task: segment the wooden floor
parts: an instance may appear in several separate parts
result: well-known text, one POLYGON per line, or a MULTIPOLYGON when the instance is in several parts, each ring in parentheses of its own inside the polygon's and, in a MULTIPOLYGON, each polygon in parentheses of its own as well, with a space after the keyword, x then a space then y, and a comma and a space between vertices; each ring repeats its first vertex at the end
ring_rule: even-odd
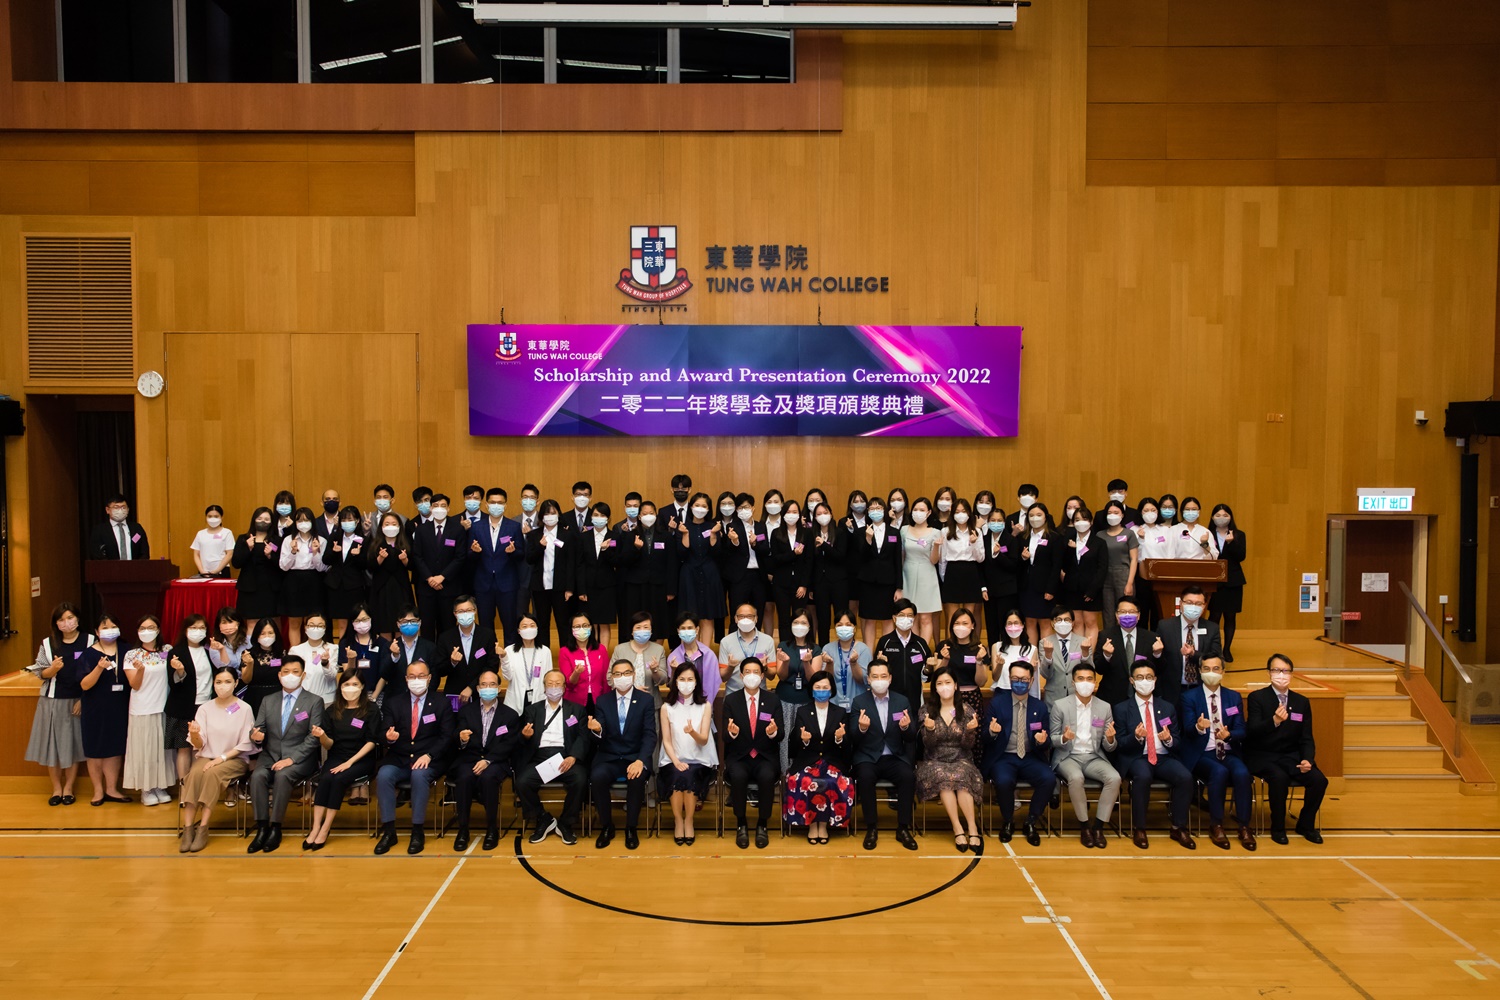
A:
MULTIPOLYGON (((202 855, 176 854, 173 806, 48 807, 35 796, 0 795, 0 879, 6 887, 5 948, 0 951, 0 997, 111 998, 487 998, 537 986, 558 997, 659 997, 683 993, 786 999, 827 992, 829 981, 864 996, 976 995, 1001 989, 1050 998, 1141 997, 1500 997, 1500 797, 1460 795, 1455 788, 1361 791, 1352 784, 1324 810, 1324 845, 1262 843, 1258 852, 1183 849, 1158 835, 1145 853, 1116 838, 1105 851, 1084 851, 1073 838, 1045 838, 1040 848, 990 839, 980 861, 956 854, 936 814, 918 853, 906 852, 887 834, 870 854, 841 836, 822 849, 775 835, 767 851, 737 851, 731 838, 700 837, 691 849, 648 837, 637 852, 549 841, 532 848, 510 832, 492 854, 431 838, 424 855, 372 857, 360 809, 349 809, 328 850, 303 856, 294 831, 275 855, 249 857, 232 830, 217 835, 202 855)), ((1500 731, 1473 736, 1492 766, 1500 765, 1500 731)), ((1254 641, 1243 641, 1239 668, 1264 661, 1254 641)))

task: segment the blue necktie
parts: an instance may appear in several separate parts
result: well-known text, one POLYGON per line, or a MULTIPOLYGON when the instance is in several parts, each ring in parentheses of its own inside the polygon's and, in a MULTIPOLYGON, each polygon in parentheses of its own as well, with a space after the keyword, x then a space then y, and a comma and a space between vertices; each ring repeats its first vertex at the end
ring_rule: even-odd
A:
POLYGON ((620 719, 620 731, 622 735, 625 730, 626 720, 629 704, 628 700, 621 698, 618 703, 618 712, 620 719))
POLYGON ((284 698, 281 729, 284 735, 288 727, 294 703, 294 695, 285 693, 284 698))

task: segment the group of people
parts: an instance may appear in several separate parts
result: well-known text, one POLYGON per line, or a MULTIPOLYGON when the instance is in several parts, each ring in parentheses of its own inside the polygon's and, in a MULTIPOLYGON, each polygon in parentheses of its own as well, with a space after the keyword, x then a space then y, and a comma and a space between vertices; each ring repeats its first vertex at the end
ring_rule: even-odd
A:
MULTIPOLYGON (((1298 831, 1315 839, 1318 785, 1307 702, 1273 669, 1266 729, 1251 700, 1219 686, 1243 579, 1244 539, 1222 503, 1202 527, 1196 498, 1146 498, 1133 508, 1119 479, 1099 513, 1069 497, 1060 528, 1027 483, 1011 516, 984 490, 971 502, 946 487, 911 503, 901 488, 884 497, 854 491, 838 521, 819 489, 798 501, 721 492, 717 506, 679 474, 668 506, 627 493, 618 522, 586 482, 575 483, 570 513, 525 485, 519 518, 508 517, 505 489, 465 487, 462 515, 446 495, 419 488, 412 518, 391 511, 391 488, 377 487, 369 514, 325 491, 321 516, 284 493, 252 515, 247 534, 231 536, 216 505, 192 545, 199 571, 212 576, 238 568, 238 602, 210 622, 192 615, 168 644, 154 615, 135 623, 135 644, 107 614, 86 634, 73 605, 59 605, 33 668, 44 684, 27 757, 50 768, 54 805, 71 804, 79 759, 87 762, 96 806, 111 801, 167 802, 179 777, 186 820, 181 849, 202 850, 213 806, 245 776, 258 827, 250 851, 276 850, 287 803, 300 787, 315 800, 308 850, 320 849, 346 796, 378 796, 382 854, 394 846, 397 800, 410 797, 413 821, 408 851, 421 851, 428 793, 438 777, 453 783, 464 847, 475 793, 486 811, 486 845, 495 846, 500 783, 510 776, 536 843, 553 833, 572 844, 587 790, 600 819, 599 847, 613 840, 612 789, 623 785, 625 845, 634 848, 649 777, 672 810, 678 843, 695 841, 694 816, 721 770, 735 812, 737 845, 748 847, 753 784, 755 843, 763 848, 779 782, 784 816, 816 843, 850 822, 856 795, 873 848, 878 782, 894 787, 899 842, 911 849, 914 797, 944 803, 959 850, 983 850, 975 816, 986 779, 995 786, 1008 842, 1017 783, 1033 789, 1024 834, 1031 843, 1057 778, 1067 783, 1085 844, 1100 847, 1122 776, 1131 781, 1135 843, 1146 847, 1145 805, 1153 779, 1170 785, 1173 838, 1192 847, 1185 816, 1196 779, 1206 782, 1214 843, 1223 846, 1224 791, 1232 789, 1241 842, 1250 849, 1249 774, 1262 774, 1272 791, 1272 835, 1283 841, 1287 784, 1308 787, 1298 831), (1141 558, 1225 558, 1231 570, 1212 607, 1194 587, 1181 594, 1180 613, 1153 623, 1141 558), (543 785, 561 785, 561 813, 554 818, 540 802, 543 785), (1087 818, 1086 780, 1099 785, 1094 819, 1087 818)), ((98 557, 141 557, 150 543, 120 496, 93 541, 98 557)))

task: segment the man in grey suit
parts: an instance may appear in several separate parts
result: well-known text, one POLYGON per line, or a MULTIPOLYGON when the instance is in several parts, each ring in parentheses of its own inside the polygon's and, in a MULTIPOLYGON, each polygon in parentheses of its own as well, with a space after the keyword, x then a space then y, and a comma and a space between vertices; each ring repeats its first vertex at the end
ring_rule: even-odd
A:
POLYGON ((1079 662, 1092 663, 1093 642, 1072 634, 1074 623, 1074 612, 1059 605, 1053 617, 1054 634, 1041 640, 1040 674, 1045 681, 1043 697, 1050 708, 1058 701, 1072 696, 1072 668, 1079 662))
POLYGON ((1116 749, 1115 730, 1111 705, 1095 697, 1096 675, 1090 660, 1074 662, 1071 676, 1072 692, 1069 696, 1050 703, 1050 731, 1053 744, 1053 767, 1066 786, 1080 826, 1080 840, 1084 847, 1105 848, 1104 824, 1108 822, 1119 793, 1121 777, 1104 754, 1116 749), (1084 784, 1086 778, 1099 782, 1101 786, 1095 820, 1089 821, 1087 797, 1084 784))
POLYGON ((249 782, 250 796, 258 829, 247 849, 247 853, 270 852, 280 847, 282 823, 293 788, 317 772, 320 762, 320 743, 311 730, 324 724, 324 704, 322 698, 306 691, 302 685, 305 666, 300 656, 284 656, 278 673, 283 693, 264 697, 257 712, 250 738, 262 748, 249 782))

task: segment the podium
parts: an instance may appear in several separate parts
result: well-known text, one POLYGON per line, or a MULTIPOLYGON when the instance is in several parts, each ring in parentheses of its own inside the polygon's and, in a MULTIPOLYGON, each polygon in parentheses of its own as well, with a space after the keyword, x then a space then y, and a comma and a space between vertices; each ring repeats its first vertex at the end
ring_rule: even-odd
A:
POLYGON ((101 601, 101 610, 111 615, 126 636, 133 635, 137 621, 146 614, 160 614, 163 589, 180 574, 178 567, 166 559, 149 560, 86 560, 84 570, 84 581, 94 585, 101 601))
POLYGON ((1147 559, 1141 562, 1139 568, 1140 578, 1151 581, 1161 619, 1172 617, 1176 614, 1176 602, 1183 588, 1191 584, 1199 586, 1210 600, 1219 584, 1227 580, 1228 563, 1224 560, 1147 559))

